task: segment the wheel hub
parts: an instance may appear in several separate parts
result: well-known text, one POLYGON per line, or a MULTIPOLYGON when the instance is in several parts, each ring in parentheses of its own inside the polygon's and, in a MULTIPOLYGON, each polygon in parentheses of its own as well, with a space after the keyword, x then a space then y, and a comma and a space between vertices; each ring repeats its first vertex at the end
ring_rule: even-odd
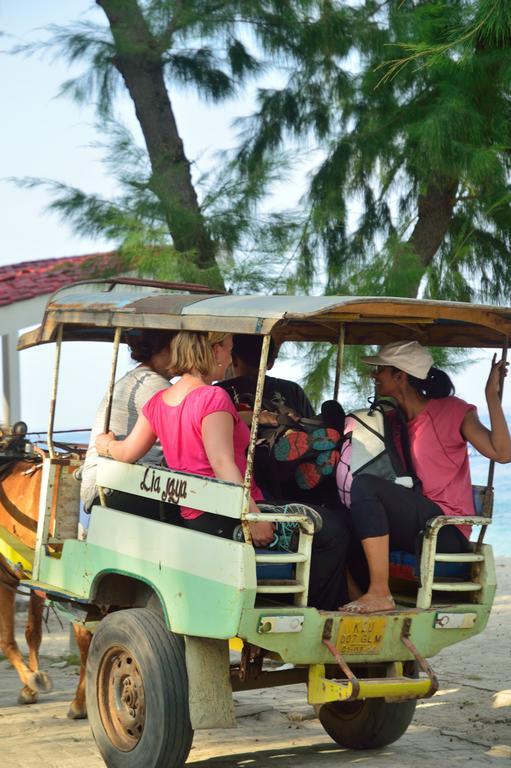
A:
POLYGON ((145 702, 143 681, 136 662, 133 656, 127 649, 119 647, 112 647, 104 655, 100 665, 98 679, 98 697, 99 711, 105 730, 113 744, 122 751, 130 751, 138 744, 143 732, 145 721, 145 702))

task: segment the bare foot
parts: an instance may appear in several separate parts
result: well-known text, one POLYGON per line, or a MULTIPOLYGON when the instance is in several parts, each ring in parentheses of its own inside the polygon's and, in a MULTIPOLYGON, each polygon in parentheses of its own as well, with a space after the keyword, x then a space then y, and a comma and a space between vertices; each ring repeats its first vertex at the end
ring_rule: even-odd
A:
POLYGON ((367 614, 391 611, 395 609, 395 603, 392 595, 375 595, 370 593, 366 593, 357 599, 339 608, 340 611, 356 614, 367 614))

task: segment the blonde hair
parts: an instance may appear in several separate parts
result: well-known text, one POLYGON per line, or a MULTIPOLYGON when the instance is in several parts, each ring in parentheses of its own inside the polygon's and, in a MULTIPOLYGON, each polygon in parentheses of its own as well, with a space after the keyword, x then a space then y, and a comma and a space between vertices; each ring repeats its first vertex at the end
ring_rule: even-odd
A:
POLYGON ((222 332, 205 332, 179 331, 172 341, 170 346, 169 375, 178 376, 196 370, 203 376, 207 376, 212 373, 216 365, 213 350, 213 345, 223 343, 230 333, 222 332))

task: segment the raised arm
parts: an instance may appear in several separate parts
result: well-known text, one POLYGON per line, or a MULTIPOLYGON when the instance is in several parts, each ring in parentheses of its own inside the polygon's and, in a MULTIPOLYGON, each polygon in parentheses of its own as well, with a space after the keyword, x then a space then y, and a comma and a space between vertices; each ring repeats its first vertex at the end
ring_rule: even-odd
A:
POLYGON ((102 433, 97 436, 95 445, 97 450, 100 455, 109 456, 114 459, 128 463, 133 463, 145 455, 158 438, 152 430, 148 420, 143 414, 139 414, 138 418, 132 430, 127 437, 121 440, 116 440, 114 432, 102 433))
POLYGON ((490 372, 485 389, 486 397, 490 419, 491 429, 487 428, 482 424, 474 411, 468 412, 462 422, 461 431, 464 438, 474 446, 479 453, 500 463, 506 463, 511 462, 511 438, 508 426, 505 419, 499 395, 500 382, 501 374, 504 378, 507 374, 507 364, 503 360, 497 361, 494 353, 490 372))
MULTIPOLYGON (((233 437, 234 421, 232 415, 225 411, 219 411, 206 415, 202 421, 202 435, 205 451, 216 478, 242 485, 244 480, 235 462, 234 456, 233 437)), ((273 539, 274 525, 269 522, 250 523, 250 528, 255 546, 269 544, 273 539)), ((255 502, 251 497, 250 502, 250 512, 255 513, 259 512, 255 502)))

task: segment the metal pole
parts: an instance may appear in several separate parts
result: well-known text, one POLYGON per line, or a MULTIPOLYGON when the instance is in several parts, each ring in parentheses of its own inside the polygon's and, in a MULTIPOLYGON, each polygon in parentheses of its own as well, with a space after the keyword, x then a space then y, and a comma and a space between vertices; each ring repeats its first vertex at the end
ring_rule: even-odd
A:
POLYGON ((50 459, 54 459, 56 456, 53 440, 53 435, 55 416, 57 391, 60 360, 63 332, 63 326, 61 323, 57 330, 54 364, 51 394, 47 440, 50 459))
POLYGON ((118 357, 119 348, 122 330, 119 326, 115 331, 114 340, 112 361, 107 396, 107 401, 105 409, 104 424, 104 432, 108 432, 109 428, 112 406, 113 394, 118 357))
POLYGON ((334 394, 333 396, 334 400, 338 400, 339 391, 340 387, 341 375, 343 367, 345 338, 345 323, 340 323, 339 332, 336 362, 336 369, 334 389, 334 394))
POLYGON ((250 533, 249 524, 246 517, 249 511, 252 471, 253 473, 253 468, 255 448, 257 437, 259 416, 261 408, 267 363, 268 356, 271 338, 270 335, 265 335, 263 341, 256 389, 250 439, 247 457, 247 466, 244 481, 241 520, 244 537, 246 543, 251 543, 252 539, 250 533))
MULTIPOLYGON (((116 327, 114 336, 112 360, 107 395, 107 399, 105 407, 104 424, 103 432, 108 432, 109 430, 115 380, 119 348, 122 330, 120 327, 116 327)), ((102 487, 98 485, 98 492, 101 505, 106 507, 106 500, 104 491, 102 487)))
MULTIPOLYGON (((493 497, 493 489, 495 466, 495 461, 490 459, 489 464, 487 481, 483 501, 483 516, 487 517, 491 519, 492 515, 493 497)), ((487 526, 483 525, 480 530, 475 550, 479 552, 485 536, 487 526)), ((502 404, 504 384, 504 369, 502 368, 500 378, 499 399, 502 404)), ((509 343, 509 339, 507 336, 502 351, 502 359, 506 364, 509 343)))

